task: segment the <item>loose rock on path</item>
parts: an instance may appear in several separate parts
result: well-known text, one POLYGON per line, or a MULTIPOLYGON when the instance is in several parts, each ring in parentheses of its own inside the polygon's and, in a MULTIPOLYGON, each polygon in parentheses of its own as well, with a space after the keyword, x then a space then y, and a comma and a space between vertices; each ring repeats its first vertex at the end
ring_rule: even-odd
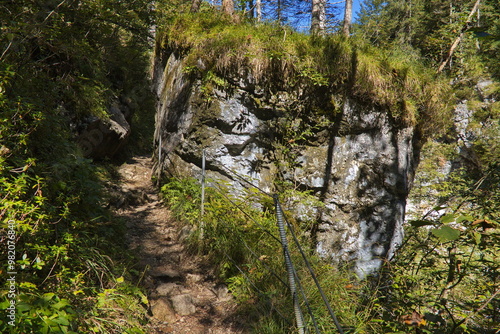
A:
POLYGON ((113 187, 112 204, 117 214, 126 220, 129 247, 138 255, 140 269, 145 271, 143 282, 147 290, 150 310, 150 334, 179 334, 183 333, 204 334, 240 334, 248 332, 236 314, 236 304, 226 286, 217 282, 208 266, 204 263, 203 258, 188 253, 179 239, 182 226, 174 220, 169 211, 161 202, 151 180, 152 163, 150 157, 134 157, 119 167, 118 171, 121 182, 113 187))

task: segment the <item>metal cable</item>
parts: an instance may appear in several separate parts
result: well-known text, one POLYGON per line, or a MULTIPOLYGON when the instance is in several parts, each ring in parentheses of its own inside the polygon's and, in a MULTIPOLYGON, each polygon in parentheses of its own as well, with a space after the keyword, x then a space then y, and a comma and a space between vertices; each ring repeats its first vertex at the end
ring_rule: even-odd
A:
MULTIPOLYGON (((310 305, 306 296, 302 285, 294 267, 293 272, 297 285, 298 286, 312 320, 316 333, 320 333, 316 320, 312 311, 310 305)), ((269 272, 279 280, 285 287, 289 288, 289 286, 281 279, 277 273, 268 266, 259 257, 249 246, 244 239, 238 236, 239 240, 242 242, 245 247, 254 257, 254 258, 259 260, 269 272)), ((248 213, 235 203, 220 189, 220 185, 216 183, 216 187, 214 189, 218 191, 222 195, 235 207, 245 214, 248 218, 253 219, 248 213)), ((248 281, 251 282, 250 278, 244 274, 242 270, 240 270, 235 261, 231 259, 231 260, 241 273, 245 275, 248 281)), ((305 326, 304 328, 308 333, 309 331, 305 326)), ((304 322, 303 315, 301 314, 303 323, 304 322)), ((288 253, 288 257, 291 258, 289 254, 288 253)))
POLYGON ((213 187, 222 195, 234 206, 238 209, 246 216, 250 219, 256 224, 265 232, 275 240, 280 243, 281 243, 280 239, 279 239, 275 236, 264 226, 258 222, 241 208, 241 207, 232 200, 220 189, 220 185, 216 182, 215 183, 216 187, 213 187))
MULTIPOLYGON (((306 305, 306 307, 313 323, 314 328, 316 333, 319 334, 321 333, 319 329, 317 324, 316 319, 310 305, 304 290, 299 277, 296 271, 294 269, 294 275, 296 279, 297 283, 303 299, 306 305)), ((309 332, 307 328, 306 326, 306 332, 309 332)))
MULTIPOLYGON (((274 276, 286 287, 288 287, 288 286, 284 280, 271 268, 253 251, 245 240, 239 236, 238 237, 239 239, 243 244, 248 251, 253 255, 255 259, 259 260, 268 271, 274 276)), ((257 222, 247 213, 239 206, 235 203, 225 194, 217 187, 218 188, 213 188, 215 189, 222 195, 234 206, 242 212, 249 218, 253 220, 255 223, 260 225, 262 229, 266 232, 272 237, 279 242, 281 241, 278 239, 257 222)))
POLYGON ((273 195, 265 191, 259 187, 255 185, 237 173, 235 172, 223 165, 221 165, 221 167, 230 173, 234 175, 239 179, 246 183, 252 187, 258 190, 262 193, 272 198, 273 198, 273 195))
MULTIPOLYGON (((284 229, 283 219, 285 221, 295 243, 299 250, 321 296, 328 310, 330 315, 336 326, 339 333, 344 334, 344 332, 338 321, 324 292, 320 285, 318 280, 297 238, 291 225, 283 214, 280 202, 279 203, 278 194, 272 195, 252 183, 230 169, 221 164, 220 166, 227 171, 232 174, 245 183, 258 190, 262 193, 274 199, 282 247, 283 246, 286 265, 289 273, 290 288, 294 302, 294 306, 296 317, 297 325, 299 329, 299 333, 303 333, 304 326, 303 321, 303 317, 297 297, 295 283, 295 276, 297 275, 293 266, 288 248, 288 244, 286 240, 286 233, 284 229)), ((256 221, 249 215, 231 200, 219 189, 217 190, 232 204, 244 213, 248 217, 257 224, 262 227, 262 225, 256 221)), ((279 241, 277 238, 264 228, 263 230, 275 239, 279 241)), ((313 320, 317 333, 318 331, 316 321, 313 316, 313 320)), ((300 288, 304 295, 304 299, 307 305, 309 304, 301 287, 300 288)))
POLYGON ((294 311, 299 334, 304 334, 304 329, 303 316, 298 299, 295 282, 294 272, 295 270, 293 266, 288 248, 288 242, 287 242, 285 229, 283 221, 283 213, 280 206, 277 195, 275 195, 274 198, 276 209, 277 222, 280 234, 281 244, 282 244, 285 261, 289 280, 290 290, 292 296, 294 307, 294 311))
MULTIPOLYGON (((335 324, 340 334, 344 334, 343 330, 339 323, 337 318, 334 313, 329 302, 325 295, 313 270, 295 234, 291 225, 285 217, 285 221, 292 236, 295 243, 299 250, 310 273, 327 308, 331 317, 335 324)), ((276 195, 276 200, 277 206, 280 206, 280 203, 276 195)))

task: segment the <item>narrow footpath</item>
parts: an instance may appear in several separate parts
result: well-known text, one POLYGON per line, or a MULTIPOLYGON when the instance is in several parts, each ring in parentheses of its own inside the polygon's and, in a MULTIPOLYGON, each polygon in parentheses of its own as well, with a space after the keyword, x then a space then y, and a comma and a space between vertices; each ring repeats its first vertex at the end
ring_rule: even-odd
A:
POLYGON ((173 219, 168 209, 163 205, 151 180, 152 163, 150 157, 133 157, 118 168, 120 182, 112 187, 114 200, 112 204, 117 215, 123 218, 127 225, 127 236, 130 247, 137 255, 140 269, 146 271, 142 282, 147 289, 150 311, 150 334, 182 334, 186 333, 201 334, 215 333, 220 334, 239 334, 248 333, 242 320, 235 314, 236 304, 226 286, 217 282, 211 270, 204 262, 202 257, 189 254, 185 249, 181 241, 183 236, 181 225, 173 219))

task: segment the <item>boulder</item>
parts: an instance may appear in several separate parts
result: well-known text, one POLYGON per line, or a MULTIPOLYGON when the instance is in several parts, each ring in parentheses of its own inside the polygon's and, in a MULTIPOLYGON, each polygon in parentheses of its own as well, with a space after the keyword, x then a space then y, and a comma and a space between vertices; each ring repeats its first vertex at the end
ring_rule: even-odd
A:
POLYGON ((78 143, 82 150, 84 157, 96 159, 102 159, 108 157, 113 157, 126 143, 131 131, 131 128, 122 111, 119 104, 115 103, 111 107, 109 111, 110 115, 109 119, 97 118, 90 122, 87 126, 81 133, 78 138, 78 143))
POLYGON ((320 89, 304 88, 291 92, 261 89, 243 78, 228 80, 228 88, 213 88, 208 99, 201 79, 183 73, 184 59, 173 54, 161 53, 163 58, 156 58, 154 72, 154 85, 158 100, 156 119, 155 144, 156 174, 199 176, 203 149, 206 153, 207 176, 212 179, 230 181, 235 195, 248 186, 232 173, 245 177, 267 193, 275 192, 273 181, 277 178, 290 183, 296 188, 309 190, 325 205, 320 209, 304 202, 285 209, 292 210, 298 219, 313 221, 315 227, 310 233, 316 245, 317 252, 334 263, 350 262, 358 276, 363 277, 376 271, 386 258, 390 258, 402 240, 406 198, 410 189, 421 145, 417 132, 412 126, 396 121, 385 108, 345 96, 338 107, 328 101, 333 98, 320 89), (327 113, 310 114, 307 100, 325 101, 321 107, 332 109, 327 113), (314 99, 310 94, 318 94, 314 99))
POLYGON ((196 308, 194 304, 194 300, 192 296, 189 294, 178 294, 180 295, 175 295, 171 297, 170 298, 173 308, 178 315, 185 316, 190 315, 196 312, 196 308))
POLYGON ((154 318, 160 322, 164 322, 171 323, 176 321, 176 315, 174 310, 167 297, 162 297, 152 301, 151 304, 151 311, 154 318))

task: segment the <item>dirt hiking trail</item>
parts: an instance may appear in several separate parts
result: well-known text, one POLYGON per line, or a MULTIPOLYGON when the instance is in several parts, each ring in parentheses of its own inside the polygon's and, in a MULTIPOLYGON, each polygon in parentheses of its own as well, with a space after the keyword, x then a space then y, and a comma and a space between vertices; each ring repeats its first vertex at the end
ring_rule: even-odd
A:
POLYGON ((113 206, 116 214, 124 219, 127 225, 127 237, 129 246, 137 256, 141 270, 146 270, 143 283, 147 290, 150 310, 150 334, 182 334, 186 333, 201 334, 241 334, 250 332, 244 327, 244 321, 235 314, 236 304, 226 286, 217 282, 211 270, 204 262, 202 257, 189 254, 182 245, 182 225, 174 220, 169 211, 162 203, 151 180, 152 161, 149 157, 142 156, 132 158, 118 168, 119 182, 113 186, 113 206))

